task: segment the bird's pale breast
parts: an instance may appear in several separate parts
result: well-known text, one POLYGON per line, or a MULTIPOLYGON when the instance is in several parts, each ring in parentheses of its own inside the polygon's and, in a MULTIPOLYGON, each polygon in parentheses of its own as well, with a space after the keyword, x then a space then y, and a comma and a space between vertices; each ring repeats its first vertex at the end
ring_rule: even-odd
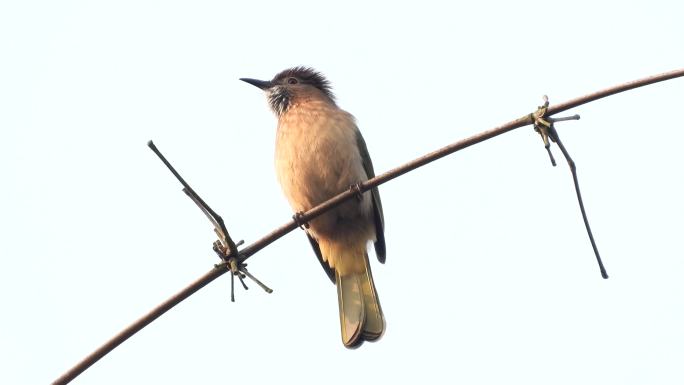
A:
MULTIPOLYGON (((353 116, 333 105, 321 102, 311 102, 303 105, 292 106, 279 120, 276 144, 275 164, 279 181, 290 204, 295 211, 305 211, 339 193, 348 189, 353 184, 367 180, 356 138, 357 129, 353 116)), ((313 232, 323 236, 328 233, 357 229, 366 233, 371 211, 371 197, 366 193, 361 201, 351 200, 315 220, 311 223, 313 232)))

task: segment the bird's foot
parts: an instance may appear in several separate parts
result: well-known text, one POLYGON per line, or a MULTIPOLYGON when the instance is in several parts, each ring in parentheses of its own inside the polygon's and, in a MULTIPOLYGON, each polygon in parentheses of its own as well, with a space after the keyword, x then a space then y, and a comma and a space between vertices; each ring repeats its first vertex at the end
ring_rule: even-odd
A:
POLYGON ((349 190, 354 193, 357 199, 360 203, 363 199, 362 184, 362 182, 358 182, 354 184, 352 184, 349 188, 349 190))
POLYGON ((298 226, 300 228, 303 230, 307 229, 310 227, 309 223, 303 220, 302 218, 304 214, 302 211, 297 211, 292 217, 295 222, 298 226))

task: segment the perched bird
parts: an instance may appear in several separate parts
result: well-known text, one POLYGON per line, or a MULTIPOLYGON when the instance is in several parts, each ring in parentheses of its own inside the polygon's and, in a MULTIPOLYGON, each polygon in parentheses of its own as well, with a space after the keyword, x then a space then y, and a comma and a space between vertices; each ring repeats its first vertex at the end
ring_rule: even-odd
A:
MULTIPOLYGON (((269 103, 278 120, 275 151, 275 165, 278 178, 285 195, 294 211, 298 213, 304 212, 359 183, 374 177, 373 166, 364 140, 352 115, 337 106, 328 80, 320 73, 308 67, 294 67, 280 72, 270 81, 245 78, 240 79, 265 91, 269 103)), ((378 189, 374 188, 355 199, 351 199, 311 221, 306 229, 306 233, 315 253, 329 277, 337 285, 342 341, 347 348, 356 348, 364 342, 378 340, 384 332, 385 323, 372 276, 367 253, 367 243, 372 240, 378 260, 383 264, 386 256, 383 213, 378 189)))

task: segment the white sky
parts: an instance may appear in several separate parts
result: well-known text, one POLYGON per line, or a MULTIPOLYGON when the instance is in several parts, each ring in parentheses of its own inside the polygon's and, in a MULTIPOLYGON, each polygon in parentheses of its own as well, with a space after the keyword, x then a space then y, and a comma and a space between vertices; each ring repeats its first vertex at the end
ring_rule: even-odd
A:
MULTIPOLYGON (((682 2, 511 2, 380 4, 345 2, 181 2, 159 1, 75 2, 1 1, 0 6, 0 294, 0 384, 48 383, 138 317, 210 269, 217 260, 211 249, 212 227, 145 143, 151 138, 211 206, 222 214, 233 237, 250 243, 290 219, 291 213, 277 185, 273 168, 274 119, 260 91, 237 80, 241 77, 269 78, 284 68, 301 64, 316 67, 332 81, 340 106, 356 115, 378 172, 384 172, 429 151, 533 111, 545 93, 556 103, 622 82, 684 66, 682 2)), ((340 342, 336 294, 299 229, 250 259, 251 271, 275 290, 270 296, 257 288, 237 292, 238 303, 229 303, 229 276, 221 277, 122 345, 76 379, 78 384, 162 383, 168 384, 345 383, 392 383, 413 381, 478 384, 681 384, 684 380, 684 290, 682 112, 684 78, 630 92, 577 108, 582 120, 559 125, 561 137, 575 158, 590 220, 611 279, 602 281, 582 223, 567 166, 555 147, 559 167, 552 168, 538 136, 529 126, 468 149, 381 186, 389 257, 385 266, 371 262, 388 327, 382 340, 349 352, 340 342)))

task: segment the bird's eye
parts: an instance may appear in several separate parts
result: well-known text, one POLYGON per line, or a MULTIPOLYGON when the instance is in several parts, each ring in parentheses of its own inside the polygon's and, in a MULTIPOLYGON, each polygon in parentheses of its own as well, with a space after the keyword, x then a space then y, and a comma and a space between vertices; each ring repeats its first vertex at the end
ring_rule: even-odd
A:
POLYGON ((293 85, 298 83, 298 80, 296 78, 292 77, 291 77, 287 79, 287 83, 293 85))

